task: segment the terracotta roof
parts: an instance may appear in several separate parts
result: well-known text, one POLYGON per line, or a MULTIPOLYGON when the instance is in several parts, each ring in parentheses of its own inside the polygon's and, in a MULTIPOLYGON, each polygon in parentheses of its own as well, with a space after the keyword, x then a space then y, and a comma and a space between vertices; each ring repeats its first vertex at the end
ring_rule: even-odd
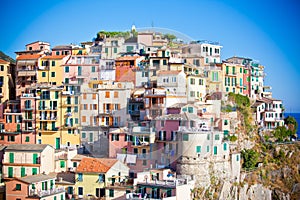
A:
POLYGON ((76 172, 93 173, 105 173, 118 161, 117 159, 101 158, 83 158, 80 163, 76 170, 76 172))
POLYGON ((182 71, 178 71, 172 70, 170 71, 159 71, 158 75, 176 75, 180 73, 182 71))
POLYGON ((46 56, 41 59, 61 59, 67 56, 68 55, 53 55, 51 56, 46 56))
POLYGON ((17 57, 17 60, 35 60, 41 57, 43 55, 38 54, 35 54, 31 55, 21 55, 17 57))
POLYGON ((115 60, 118 61, 124 61, 131 60, 135 60, 141 56, 123 56, 125 57, 120 57, 115 60))
POLYGON ((10 63, 2 59, 0 59, 0 64, 7 64, 10 63))

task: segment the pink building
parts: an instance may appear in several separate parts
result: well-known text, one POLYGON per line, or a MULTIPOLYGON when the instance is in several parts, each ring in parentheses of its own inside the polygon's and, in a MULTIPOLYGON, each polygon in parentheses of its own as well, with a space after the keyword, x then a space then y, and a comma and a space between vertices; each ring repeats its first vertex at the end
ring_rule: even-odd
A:
POLYGON ((57 174, 54 173, 50 174, 40 174, 31 176, 27 176, 22 178, 16 178, 13 180, 6 182, 6 200, 39 200, 41 199, 46 200, 61 199, 65 199, 65 191, 64 187, 56 187, 55 184, 56 175, 57 174))
POLYGON ((182 122, 187 120, 183 114, 179 114, 181 109, 182 108, 178 108, 172 107, 173 108, 168 108, 167 115, 164 115, 156 118, 156 148, 154 152, 155 152, 157 158, 156 167, 162 168, 163 167, 171 167, 176 170, 176 161, 178 157, 178 149, 177 132, 182 122))

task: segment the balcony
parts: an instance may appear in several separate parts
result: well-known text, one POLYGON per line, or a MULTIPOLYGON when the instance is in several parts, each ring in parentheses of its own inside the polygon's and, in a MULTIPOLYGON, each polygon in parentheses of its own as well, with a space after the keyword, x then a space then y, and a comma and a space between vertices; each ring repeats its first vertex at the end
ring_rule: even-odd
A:
POLYGON ((31 76, 36 76, 36 71, 34 70, 19 70, 18 73, 18 77, 31 76))
POLYGON ((60 129, 57 127, 51 129, 46 127, 45 127, 41 128, 38 128, 39 131, 46 132, 56 132, 60 129))
POLYGON ((24 111, 31 111, 35 108, 31 107, 26 107, 25 106, 24 111))
POLYGON ((37 121, 56 121, 57 120, 57 116, 53 116, 51 117, 39 117, 38 116, 37 121))
POLYGON ((23 121, 33 121, 35 119, 31 118, 23 118, 23 121))
POLYGON ((22 132, 27 132, 27 133, 35 131, 34 130, 34 128, 32 127, 28 127, 24 129, 23 128, 22 132))
POLYGON ((53 195, 61 193, 64 193, 65 192, 65 188, 63 187, 57 187, 59 188, 55 188, 48 190, 40 190, 42 191, 35 189, 31 189, 29 193, 29 197, 40 197, 40 198, 53 195))

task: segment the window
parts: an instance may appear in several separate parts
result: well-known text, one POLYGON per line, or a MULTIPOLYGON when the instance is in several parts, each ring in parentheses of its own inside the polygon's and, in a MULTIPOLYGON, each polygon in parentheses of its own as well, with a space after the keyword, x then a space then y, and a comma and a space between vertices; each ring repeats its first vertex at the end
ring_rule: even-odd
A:
POLYGON ((195 97, 195 91, 190 91, 190 97, 195 97))
POLYGON ((210 62, 209 61, 207 57, 206 59, 206 63, 210 62))
POLYGON ((105 93, 105 98, 110 98, 110 93, 111 92, 107 91, 105 93))
POLYGON ((73 162, 73 167, 77 167, 77 162, 73 162))
POLYGON ((86 138, 86 133, 84 132, 82 132, 82 136, 80 137, 85 138, 86 138))
POLYGON ((197 153, 201 153, 201 146, 196 146, 196 151, 197 153))
POLYGON ((63 168, 65 167, 65 161, 60 161, 60 167, 63 168))
POLYGON ((114 197, 114 190, 113 189, 109 189, 109 197, 114 197))
POLYGON ((189 139, 189 135, 187 134, 183 134, 183 141, 188 141, 189 139))
POLYGON ((219 140, 220 139, 219 134, 216 134, 215 136, 215 140, 219 140))
POLYGON ((25 142, 29 142, 30 141, 30 137, 28 136, 26 136, 25 142))
POLYGON ((14 153, 9 153, 9 163, 14 163, 14 153))
POLYGON ((65 72, 68 73, 69 71, 69 66, 65 66, 65 72))
POLYGON ((69 78, 65 78, 65 83, 68 84, 69 82, 69 78))
POLYGON ((214 155, 217 155, 217 146, 214 146, 214 155))
POLYGON ((55 72, 51 72, 51 77, 55 77, 55 72))
POLYGON ((89 137, 89 142, 93 142, 93 132, 90 132, 89 137))
POLYGON ((227 151, 227 143, 224 143, 223 146, 224 151, 227 151))
POLYGON ((42 77, 46 77, 46 72, 42 72, 42 77))
POLYGON ((33 156, 33 164, 38 164, 38 154, 34 153, 33 156))
POLYGON ((143 166, 146 166, 147 164, 147 160, 143 160, 143 166))
POLYGON ((103 183, 101 182, 105 182, 105 175, 103 174, 99 174, 98 181, 98 182, 103 183))
POLYGON ((95 66, 92 66, 91 71, 91 72, 95 72, 96 70, 95 71, 95 66))
POLYGON ((239 161, 239 155, 236 155, 236 161, 239 161))
POLYGON ((108 48, 105 48, 105 52, 107 55, 108 51, 108 48))
POLYGON ((16 189, 17 191, 21 191, 21 184, 16 184, 16 189))
POLYGON ((193 113, 193 107, 188 107, 188 111, 189 113, 193 113))
POLYGON ((58 99, 59 93, 58 91, 55 91, 55 99, 58 99))
POLYGON ((195 83, 195 79, 193 78, 190 79, 190 84, 194 85, 195 83))
POLYGON ((78 173, 78 181, 81 182, 83 181, 83 174, 82 173, 78 173))
POLYGON ((32 175, 36 175, 37 173, 37 168, 32 168, 32 175))
POLYGON ((210 152, 210 147, 208 145, 206 148, 207 153, 208 152, 210 152))
POLYGON ((163 61, 163 65, 167 65, 167 60, 164 59, 163 61))
POLYGON ((114 53, 117 53, 117 48, 114 48, 114 53))
POLYGON ((224 125, 228 125, 228 120, 224 120, 224 125))
POLYGON ((86 122, 86 116, 82 116, 82 122, 86 122))
POLYGON ((21 167, 21 177, 27 176, 26 175, 26 171, 24 167, 21 167))

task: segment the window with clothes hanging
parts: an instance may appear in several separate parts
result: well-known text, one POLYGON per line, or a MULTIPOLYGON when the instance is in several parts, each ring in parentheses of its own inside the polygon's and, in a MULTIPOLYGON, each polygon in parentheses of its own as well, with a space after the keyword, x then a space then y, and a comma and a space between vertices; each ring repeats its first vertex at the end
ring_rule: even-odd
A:
POLYGON ((82 173, 78 173, 78 181, 81 182, 83 181, 83 174, 82 173))
POLYGON ((99 174, 98 181, 100 183, 106 182, 105 181, 105 174, 99 174))

